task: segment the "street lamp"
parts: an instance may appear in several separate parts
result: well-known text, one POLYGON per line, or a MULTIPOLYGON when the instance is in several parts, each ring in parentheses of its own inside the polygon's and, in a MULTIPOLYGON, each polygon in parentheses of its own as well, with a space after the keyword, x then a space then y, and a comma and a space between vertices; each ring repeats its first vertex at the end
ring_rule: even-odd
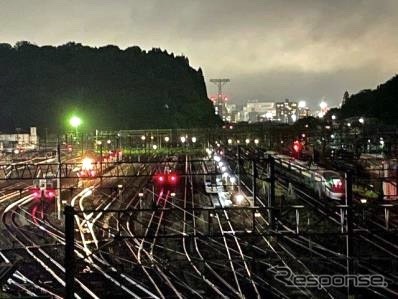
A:
POLYGON ((76 116, 72 116, 70 120, 70 124, 74 129, 75 127, 76 133, 76 138, 78 133, 78 128, 81 124, 82 122, 80 118, 76 116))
POLYGON ((257 146, 259 143, 259 139, 255 139, 254 142, 257 146))
POLYGON ((164 138, 165 142, 169 142, 170 138, 167 136, 165 137, 164 138))
POLYGON ((191 137, 192 143, 196 143, 197 140, 196 137, 192 137, 192 139, 191 137))
POLYGON ((251 143, 250 142, 250 139, 246 139, 245 142, 247 144, 251 143))
POLYGON ((184 136, 181 136, 180 139, 182 143, 185 143, 186 139, 184 136))

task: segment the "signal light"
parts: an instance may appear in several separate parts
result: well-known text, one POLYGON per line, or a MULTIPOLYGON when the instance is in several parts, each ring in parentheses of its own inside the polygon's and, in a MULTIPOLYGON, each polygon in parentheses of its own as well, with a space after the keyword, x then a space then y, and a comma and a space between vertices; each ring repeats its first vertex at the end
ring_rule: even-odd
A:
POLYGON ((35 196, 33 197, 37 199, 41 197, 41 190, 38 188, 33 188, 31 189, 32 195, 35 196))
POLYGON ((301 143, 297 140, 296 139, 293 143, 293 156, 297 159, 299 159, 300 155, 301 152, 303 147, 301 143))
POLYGON ((55 197, 55 190, 51 189, 47 189, 44 194, 45 198, 46 198, 50 199, 55 197))
POLYGON ((302 146, 301 146, 300 142, 296 140, 295 142, 294 140, 293 148, 296 153, 298 153, 301 149, 302 146))
POLYGON ((164 179, 165 180, 163 175, 159 175, 157 178, 158 182, 160 183, 164 183, 164 179))
POLYGON ((169 174, 168 179, 168 183, 173 184, 175 184, 177 181, 177 176, 174 174, 169 174))
POLYGON ((154 176, 153 179, 157 184, 162 185, 166 184, 169 185, 174 185, 177 183, 178 179, 177 175, 175 173, 171 173, 167 174, 159 173, 154 176))

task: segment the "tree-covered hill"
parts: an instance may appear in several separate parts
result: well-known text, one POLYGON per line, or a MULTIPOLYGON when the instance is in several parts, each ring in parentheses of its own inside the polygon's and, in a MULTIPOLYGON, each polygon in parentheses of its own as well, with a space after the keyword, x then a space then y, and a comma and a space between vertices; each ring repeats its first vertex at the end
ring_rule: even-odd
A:
POLYGON ((379 119, 380 121, 391 124, 398 124, 398 77, 397 75, 392 78, 383 84, 379 85, 376 89, 372 90, 367 89, 360 92, 347 98, 341 108, 340 115, 344 118, 355 116, 374 117, 379 119))
POLYGON ((58 47, 48 46, 39 47, 28 42, 19 42, 13 47, 8 44, 0 44, 0 130, 32 126, 45 127, 53 130, 65 128, 68 117, 74 113, 82 117, 86 129, 101 128, 129 129, 150 128, 207 127, 219 125, 221 121, 214 113, 213 107, 207 96, 203 75, 201 69, 197 71, 190 66, 187 58, 183 56, 175 56, 159 49, 153 49, 147 52, 135 46, 122 50, 112 45, 96 48, 70 43, 58 47))

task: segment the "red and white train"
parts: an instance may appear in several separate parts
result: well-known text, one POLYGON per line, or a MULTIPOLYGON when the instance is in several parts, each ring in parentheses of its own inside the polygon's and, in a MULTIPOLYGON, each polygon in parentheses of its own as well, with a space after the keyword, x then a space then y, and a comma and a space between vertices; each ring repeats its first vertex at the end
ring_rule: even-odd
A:
POLYGON ((345 181, 343 177, 340 173, 317 166, 308 166, 307 162, 303 162, 285 155, 274 154, 275 162, 275 169, 283 173, 287 178, 304 185, 311 190, 320 198, 326 197, 335 200, 339 200, 345 197, 345 181))

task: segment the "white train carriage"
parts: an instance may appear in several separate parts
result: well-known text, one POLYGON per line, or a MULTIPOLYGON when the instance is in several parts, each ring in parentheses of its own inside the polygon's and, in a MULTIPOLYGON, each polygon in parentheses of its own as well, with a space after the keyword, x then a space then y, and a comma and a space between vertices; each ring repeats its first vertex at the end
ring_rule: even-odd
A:
POLYGON ((338 172, 315 166, 309 168, 306 163, 284 155, 274 155, 276 169, 280 169, 288 177, 295 181, 305 185, 305 186, 314 191, 319 198, 325 197, 336 200, 344 199, 345 193, 345 182, 342 176, 338 172))

